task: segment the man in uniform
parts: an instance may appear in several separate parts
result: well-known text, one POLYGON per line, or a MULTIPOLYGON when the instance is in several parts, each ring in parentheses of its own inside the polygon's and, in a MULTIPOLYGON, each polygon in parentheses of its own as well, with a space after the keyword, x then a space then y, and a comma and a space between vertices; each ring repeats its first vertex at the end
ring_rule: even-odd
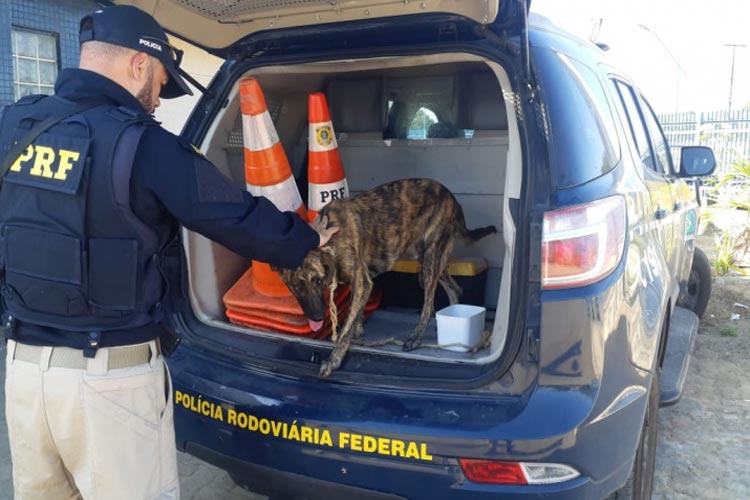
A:
POLYGON ((174 98, 190 92, 179 71, 181 53, 169 45, 165 32, 151 16, 131 6, 111 6, 82 19, 80 68, 62 70, 55 86, 55 96, 29 96, 6 108, 0 123, 0 151, 9 166, 0 188, 0 289, 2 293, 3 323, 7 336, 6 407, 16 499, 169 499, 179 497, 170 384, 158 339, 170 290, 167 263, 180 223, 246 257, 289 268, 297 267, 309 250, 326 243, 337 228, 326 228, 325 222, 311 226, 293 213, 281 213, 266 198, 255 198, 231 182, 188 143, 161 128, 150 116, 163 98, 174 98))

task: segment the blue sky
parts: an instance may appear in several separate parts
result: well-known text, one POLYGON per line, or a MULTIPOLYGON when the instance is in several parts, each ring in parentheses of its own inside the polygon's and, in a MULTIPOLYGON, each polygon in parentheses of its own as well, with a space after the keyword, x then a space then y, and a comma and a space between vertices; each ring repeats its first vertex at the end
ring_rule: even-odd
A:
POLYGON ((532 0, 532 11, 543 14, 559 26, 583 38, 589 39, 595 31, 595 27, 600 23, 596 41, 610 45, 609 58, 634 79, 659 113, 699 110, 724 110, 728 108, 732 52, 725 44, 744 44, 748 47, 735 49, 735 65, 732 95, 733 110, 750 104, 750 0, 532 0))

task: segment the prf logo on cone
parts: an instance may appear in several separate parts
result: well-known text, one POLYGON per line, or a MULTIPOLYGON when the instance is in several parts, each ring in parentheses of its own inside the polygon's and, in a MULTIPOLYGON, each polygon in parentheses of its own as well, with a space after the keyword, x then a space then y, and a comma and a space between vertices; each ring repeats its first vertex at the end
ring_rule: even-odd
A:
POLYGON ((335 139, 331 125, 325 124, 316 127, 315 135, 316 139, 318 145, 323 148, 327 148, 331 146, 335 139))
POLYGON ((309 95, 308 103, 309 123, 309 152, 308 175, 309 186, 308 193, 308 220, 313 220, 321 209, 332 200, 349 197, 349 191, 342 163, 339 155, 337 142, 325 96, 323 93, 314 93, 309 95))

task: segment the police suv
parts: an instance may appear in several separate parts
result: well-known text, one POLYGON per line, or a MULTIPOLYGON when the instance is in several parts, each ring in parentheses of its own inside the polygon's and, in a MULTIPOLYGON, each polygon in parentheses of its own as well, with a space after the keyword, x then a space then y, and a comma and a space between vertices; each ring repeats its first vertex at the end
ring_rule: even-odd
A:
MULTIPOLYGON (((306 185, 307 95, 325 91, 350 189, 354 194, 396 179, 427 176, 446 185, 462 204, 469 228, 493 224, 499 232, 469 248, 456 248, 456 256, 480 256, 489 264, 480 301, 487 309, 488 342, 474 353, 428 347, 406 352, 394 344, 352 346, 340 369, 324 380, 316 374, 333 347, 330 341, 241 326, 228 321, 222 297, 247 269, 251 262, 186 229, 181 240, 186 254, 179 308, 167 321, 183 341, 171 357, 178 448, 227 470, 238 483, 258 492, 324 499, 649 498, 653 481, 658 405, 678 400, 697 317, 676 302, 686 285, 693 257, 697 211, 693 193, 681 178, 706 175, 714 168, 713 154, 705 148, 685 147, 676 162, 652 109, 633 81, 610 63, 601 48, 561 32, 544 19, 528 17, 529 0, 420 0, 276 1, 140 0, 131 2, 152 13, 167 30, 226 60, 190 117, 183 133, 227 176, 244 187, 242 124, 237 81, 252 75, 262 86, 274 124, 300 184, 306 185)), ((418 308, 390 307, 376 311, 365 325, 364 339, 406 338, 418 321, 418 308)))

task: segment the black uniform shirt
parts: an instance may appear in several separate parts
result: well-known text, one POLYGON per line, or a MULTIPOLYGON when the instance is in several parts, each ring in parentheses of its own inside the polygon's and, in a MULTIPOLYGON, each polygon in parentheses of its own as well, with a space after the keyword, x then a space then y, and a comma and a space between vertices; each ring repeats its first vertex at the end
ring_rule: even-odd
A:
MULTIPOLYGON (((280 267, 297 267, 308 252, 319 245, 319 235, 296 214, 280 212, 271 202, 262 197, 256 198, 229 180, 187 142, 162 128, 153 126, 147 129, 142 138, 137 151, 131 179, 131 206, 135 214, 148 223, 155 226, 173 225, 177 221, 188 229, 198 232, 243 256, 267 262, 280 267)), ((142 112, 143 108, 136 98, 120 85, 96 73, 79 69, 66 69, 61 72, 56 83, 56 95, 73 100, 81 100, 104 96, 117 105, 129 107, 142 112)))
MULTIPOLYGON (((319 235, 295 213, 281 212, 267 199, 254 197, 228 179, 187 142, 160 127, 152 126, 145 131, 136 153, 131 179, 131 206, 135 214, 145 222, 162 231, 165 237, 174 232, 178 223, 209 238, 246 257, 267 262, 280 267, 297 267, 308 252, 319 245, 319 235)), ((143 108, 137 99, 124 88, 110 79, 90 71, 79 69, 66 69, 61 71, 55 86, 57 96, 76 101, 106 98, 115 106, 125 106, 142 113, 143 108)), ((66 345, 77 348, 83 339, 79 334, 31 325, 20 325, 9 337, 23 343, 42 345, 66 345)), ((154 327, 146 327, 130 333, 132 343, 142 342, 158 336, 154 327)), ((102 339, 102 347, 123 342, 120 334, 115 342, 102 339)))

